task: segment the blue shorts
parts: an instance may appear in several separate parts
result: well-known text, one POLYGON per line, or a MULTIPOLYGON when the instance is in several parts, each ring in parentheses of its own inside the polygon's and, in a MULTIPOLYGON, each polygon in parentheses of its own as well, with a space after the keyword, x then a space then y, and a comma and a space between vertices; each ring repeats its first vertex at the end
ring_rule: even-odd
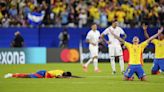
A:
POLYGON ((136 74, 139 79, 140 79, 146 75, 144 72, 144 71, 141 65, 129 65, 128 68, 127 68, 125 73, 124 76, 130 78, 132 77, 134 73, 136 74))
POLYGON ((44 78, 46 73, 46 70, 41 70, 37 71, 37 72, 33 74, 29 74, 29 77, 32 78, 44 78))
POLYGON ((164 59, 154 59, 153 63, 152 72, 154 73, 159 71, 160 70, 164 72, 164 59))

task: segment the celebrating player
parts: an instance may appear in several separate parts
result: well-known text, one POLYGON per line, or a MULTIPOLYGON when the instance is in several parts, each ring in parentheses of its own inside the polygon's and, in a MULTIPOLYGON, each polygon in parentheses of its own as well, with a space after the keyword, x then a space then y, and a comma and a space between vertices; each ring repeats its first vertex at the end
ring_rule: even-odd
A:
POLYGON ((121 46, 120 41, 115 38, 110 32, 111 31, 118 36, 121 36, 121 34, 125 36, 123 37, 125 40, 126 36, 126 35, 122 28, 118 27, 117 24, 118 24, 117 21, 113 21, 112 24, 113 25, 109 27, 105 29, 105 30, 101 35, 102 38, 104 38, 104 35, 108 35, 109 41, 107 42, 108 44, 109 55, 112 69, 112 74, 115 74, 116 73, 115 62, 115 57, 118 56, 119 56, 119 61, 121 72, 124 73, 124 63, 122 50, 121 46))
POLYGON ((17 73, 11 74, 13 73, 9 73, 5 75, 4 74, 4 78, 81 78, 77 76, 72 76, 72 73, 70 72, 65 72, 62 70, 54 70, 48 71, 44 70, 40 70, 35 73, 17 73))
POLYGON ((148 44, 148 43, 159 35, 161 34, 162 30, 159 30, 159 32, 151 37, 145 41, 139 44, 139 38, 137 36, 133 37, 133 44, 127 42, 123 40, 123 39, 116 35, 111 31, 111 33, 115 38, 119 40, 126 46, 128 50, 130 55, 129 60, 129 64, 128 68, 127 68, 125 73, 124 74, 124 80, 132 80, 134 79, 133 75, 135 72, 137 76, 140 80, 144 81, 142 80, 146 80, 146 76, 143 69, 141 65, 142 65, 143 61, 142 63, 142 59, 141 56, 144 49, 148 44))
POLYGON ((97 29, 97 25, 96 24, 92 24, 91 29, 88 33, 86 37, 86 40, 89 44, 90 57, 91 58, 87 61, 88 62, 83 65, 83 69, 86 73, 88 69, 87 69, 89 64, 92 62, 93 62, 94 66, 94 71, 96 72, 100 72, 99 68, 98 67, 98 45, 99 41, 100 33, 97 29))
MULTIPOLYGON (((151 73, 155 75, 155 74, 159 74, 160 73, 159 70, 162 72, 164 72, 164 50, 163 52, 164 48, 164 32, 158 36, 158 39, 154 39, 150 42, 153 43, 155 46, 155 58, 153 62, 153 66, 151 72, 151 73)), ((144 34, 147 39, 149 38, 149 36, 147 32, 147 25, 143 25, 144 34)), ((163 30, 163 28, 162 26, 160 30, 163 30)))

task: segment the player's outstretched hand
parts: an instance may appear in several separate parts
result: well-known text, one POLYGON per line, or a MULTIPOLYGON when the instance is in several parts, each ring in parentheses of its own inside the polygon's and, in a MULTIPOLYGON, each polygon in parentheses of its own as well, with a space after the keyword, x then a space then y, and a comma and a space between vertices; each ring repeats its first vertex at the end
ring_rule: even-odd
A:
POLYGON ((158 33, 162 33, 164 28, 162 26, 158 31, 158 33))
POLYGON ((148 25, 143 24, 142 27, 144 31, 147 31, 148 25))

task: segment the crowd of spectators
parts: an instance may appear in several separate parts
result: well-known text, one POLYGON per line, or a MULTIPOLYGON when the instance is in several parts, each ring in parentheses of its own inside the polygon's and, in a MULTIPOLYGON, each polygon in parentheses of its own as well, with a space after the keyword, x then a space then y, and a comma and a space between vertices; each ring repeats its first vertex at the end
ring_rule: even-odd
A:
POLYGON ((4 27, 13 26, 21 26, 25 27, 30 25, 27 18, 28 13, 34 12, 41 12, 45 14, 44 18, 42 22, 41 26, 70 27, 86 27, 90 26, 91 23, 96 23, 101 27, 106 27, 110 25, 113 20, 117 20, 120 26, 123 27, 137 27, 141 26, 142 22, 148 24, 153 27, 158 27, 162 25, 164 25, 164 0, 0 0, 0 25, 4 27))

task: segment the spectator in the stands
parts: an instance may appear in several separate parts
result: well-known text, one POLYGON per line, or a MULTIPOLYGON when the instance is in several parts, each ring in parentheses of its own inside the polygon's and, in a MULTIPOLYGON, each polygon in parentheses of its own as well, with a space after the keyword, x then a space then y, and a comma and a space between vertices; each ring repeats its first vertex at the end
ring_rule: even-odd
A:
MULTIPOLYGON (((43 19, 42 25, 44 26, 48 26, 52 25, 58 27, 64 26, 69 27, 76 27, 79 26, 80 28, 82 23, 82 27, 87 27, 93 22, 97 24, 101 27, 105 27, 106 26, 106 17, 108 21, 108 25, 112 24, 110 22, 114 20, 112 19, 117 19, 121 27, 137 27, 141 26, 142 22, 148 23, 153 27, 164 25, 164 15, 163 17, 164 11, 164 0, 93 0, 42 0, 0 0, 0 25, 4 24, 4 19, 3 19, 6 15, 7 14, 10 21, 8 26, 16 26, 20 25, 20 26, 24 25, 25 23, 20 22, 19 17, 20 19, 20 14, 22 14, 21 16, 23 20, 21 21, 25 22, 28 20, 27 15, 31 13, 35 10, 35 8, 39 9, 39 13, 43 13, 45 15, 43 19), (81 16, 81 10, 85 10, 86 17, 86 25, 85 23, 83 24, 81 20, 82 20, 84 16, 81 16), (102 10, 106 10, 103 13, 102 10)), ((25 24, 30 25, 30 23, 25 24)))
POLYGON ((63 26, 67 25, 68 23, 68 14, 69 14, 67 10, 65 8, 64 11, 61 12, 61 22, 63 26))
POLYGON ((104 9, 101 9, 100 16, 100 26, 103 27, 107 27, 108 22, 107 15, 104 9))
POLYGON ((8 19, 8 14, 5 14, 4 18, 3 16, 1 23, 2 21, 2 26, 5 27, 9 27, 10 24, 9 24, 11 20, 10 19, 9 17, 8 19))
POLYGON ((79 17, 79 26, 80 28, 85 26, 87 23, 87 15, 85 10, 83 9, 82 9, 78 17, 79 17))
POLYGON ((9 13, 12 17, 16 17, 18 15, 18 11, 15 5, 12 5, 10 9, 9 8, 9 13))

